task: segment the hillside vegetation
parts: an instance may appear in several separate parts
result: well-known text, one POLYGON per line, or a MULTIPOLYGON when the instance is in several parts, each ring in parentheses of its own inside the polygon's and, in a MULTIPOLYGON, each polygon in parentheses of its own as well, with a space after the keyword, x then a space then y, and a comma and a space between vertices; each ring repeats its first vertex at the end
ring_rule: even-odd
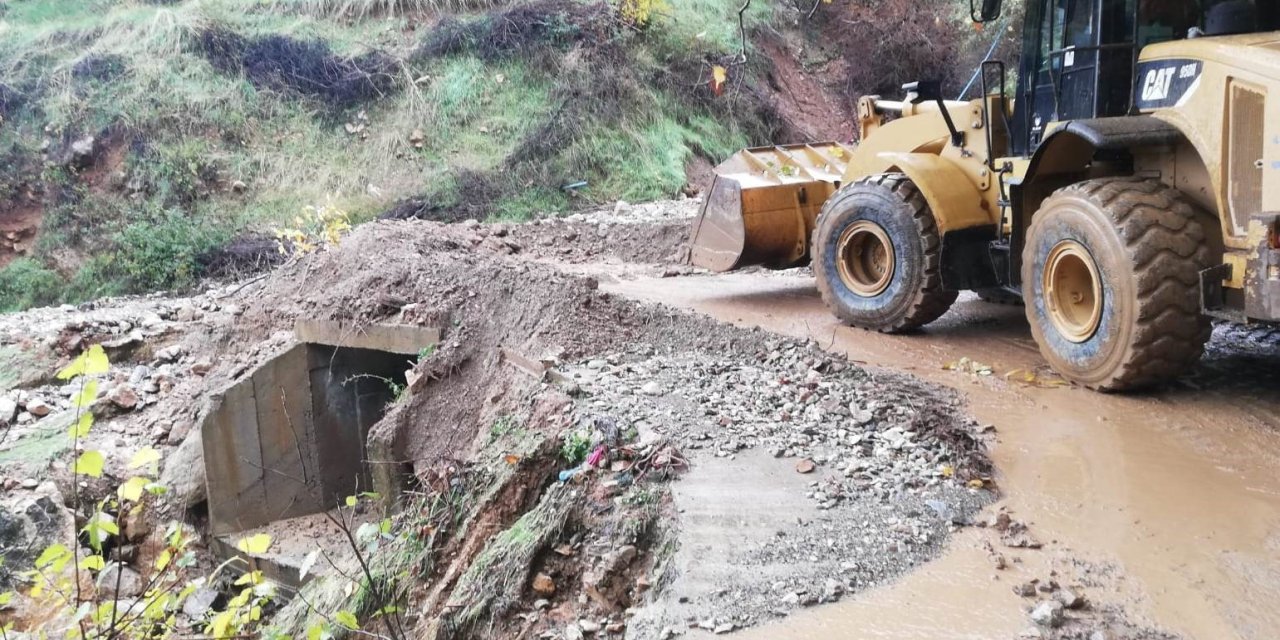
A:
MULTIPOLYGON (((826 69, 838 93, 860 93, 864 80, 843 63, 842 38, 883 39, 892 21, 908 21, 928 31, 953 32, 960 21, 951 0, 934 0, 933 13, 912 14, 909 2, 803 6, 752 1, 739 22, 740 0, 533 0, 519 3, 461 0, 2 0, 0 4, 0 310, 191 285, 200 275, 218 275, 278 259, 273 239, 242 234, 293 226, 308 206, 346 211, 354 223, 381 215, 446 219, 498 217, 515 219, 606 202, 674 197, 686 186, 689 166, 713 164, 739 147, 818 133, 786 131, 772 61, 758 53, 761 42, 800 38, 803 64, 826 69), (876 32, 854 33, 824 12, 873 12, 874 16, 896 15, 876 32), (726 85, 712 88, 713 67, 728 69, 726 85)), ((954 36, 944 45, 902 47, 897 66, 922 67, 956 51, 954 36)))

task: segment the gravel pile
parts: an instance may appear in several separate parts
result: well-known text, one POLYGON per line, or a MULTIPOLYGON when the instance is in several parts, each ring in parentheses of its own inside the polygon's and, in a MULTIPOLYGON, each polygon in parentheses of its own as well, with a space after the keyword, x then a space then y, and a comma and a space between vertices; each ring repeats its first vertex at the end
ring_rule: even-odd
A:
POLYGON ((600 409, 627 416, 638 431, 653 430, 678 442, 682 450, 705 450, 721 458, 745 449, 762 447, 775 457, 797 459, 797 472, 830 471, 808 496, 826 510, 853 496, 870 496, 887 503, 970 481, 980 487, 985 462, 973 468, 978 444, 973 423, 959 425, 953 415, 955 401, 908 378, 889 374, 879 376, 836 360, 808 346, 793 342, 769 342, 754 361, 728 354, 721 356, 697 352, 647 356, 646 349, 592 360, 569 372, 600 409))
POLYGON ((975 436, 979 426, 963 420, 956 399, 904 376, 872 373, 826 355, 813 345, 779 339, 764 339, 755 354, 696 351, 661 353, 643 345, 563 369, 586 396, 579 405, 616 417, 622 430, 634 429, 641 442, 661 437, 672 441, 695 465, 710 458, 734 458, 752 449, 780 459, 809 479, 806 497, 821 515, 779 530, 773 539, 736 550, 736 563, 757 569, 742 572, 743 579, 663 608, 660 619, 647 623, 652 630, 690 626, 711 630, 749 626, 803 607, 831 601, 890 579, 935 556, 950 530, 967 523, 993 496, 978 486, 990 470, 975 436))

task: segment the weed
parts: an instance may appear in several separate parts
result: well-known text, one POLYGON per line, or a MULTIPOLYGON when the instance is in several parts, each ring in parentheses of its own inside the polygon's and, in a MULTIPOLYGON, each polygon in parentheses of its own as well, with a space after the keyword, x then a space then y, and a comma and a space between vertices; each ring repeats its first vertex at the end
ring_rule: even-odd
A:
POLYGON ((518 417, 509 414, 505 414, 498 417, 490 426, 490 433, 491 439, 495 439, 503 437, 513 433, 521 428, 522 426, 518 417))
POLYGON ((187 287, 193 284, 199 272, 199 257, 227 240, 225 232, 206 224, 194 224, 180 212, 170 211, 163 214, 157 219, 140 221, 128 225, 113 239, 118 250, 107 268, 118 273, 128 289, 136 291, 147 291, 187 287))
POLYGON ((21 310, 32 307, 48 305, 60 300, 64 284, 62 278, 55 272, 46 268, 38 262, 29 258, 18 258, 0 270, 0 312, 21 310))
POLYGON ((433 344, 422 347, 418 352, 417 359, 420 363, 421 362, 431 357, 437 351, 437 346, 433 344))
POLYGON ((569 466, 575 467, 585 461, 592 443, 592 436, 590 432, 584 429, 578 429, 565 434, 560 452, 562 456, 569 466))
POLYGON ((374 50, 350 58, 334 55, 327 43, 317 40, 302 40, 276 34, 250 39, 226 31, 210 30, 200 34, 200 45, 204 54, 216 68, 225 72, 242 71, 256 87, 316 98, 334 109, 343 109, 371 99, 383 96, 391 90, 398 74, 398 63, 388 55, 374 50))

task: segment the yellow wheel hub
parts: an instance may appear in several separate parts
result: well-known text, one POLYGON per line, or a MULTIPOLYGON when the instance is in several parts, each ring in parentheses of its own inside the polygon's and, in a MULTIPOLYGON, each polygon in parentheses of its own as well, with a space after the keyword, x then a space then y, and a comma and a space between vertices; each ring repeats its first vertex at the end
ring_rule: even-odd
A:
POLYGON ((880 294, 887 288, 893 276, 895 267, 895 256, 892 244, 886 232, 879 224, 866 220, 859 220, 850 225, 842 232, 838 243, 837 264, 839 275, 844 285, 859 296, 870 297, 880 294))
POLYGON ((1074 240, 1063 240, 1053 247, 1046 259, 1042 284, 1047 314, 1055 327, 1066 339, 1077 343, 1084 342, 1096 333, 1101 319, 1103 303, 1101 282, 1095 262, 1085 247, 1074 240))

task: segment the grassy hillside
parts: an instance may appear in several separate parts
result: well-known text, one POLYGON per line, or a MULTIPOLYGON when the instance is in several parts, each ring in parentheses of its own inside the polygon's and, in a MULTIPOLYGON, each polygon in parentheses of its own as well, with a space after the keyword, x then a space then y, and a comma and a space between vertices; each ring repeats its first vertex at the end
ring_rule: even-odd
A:
MULTIPOLYGON (((205 266, 201 258, 243 230, 285 226, 307 206, 332 203, 361 221, 400 204, 398 211, 442 216, 519 217, 594 203, 675 196, 685 183, 685 165, 696 155, 718 159, 750 141, 770 138, 768 111, 740 86, 717 97, 706 86, 711 64, 731 61, 740 45, 734 0, 697 0, 650 6, 651 0, 624 0, 624 4, 559 0, 493 5, 483 1, 369 0, 8 0, 0 3, 0 295, 0 310, 189 284, 205 266)), ((767 22, 772 10, 759 1, 746 15, 748 29, 767 22)))

